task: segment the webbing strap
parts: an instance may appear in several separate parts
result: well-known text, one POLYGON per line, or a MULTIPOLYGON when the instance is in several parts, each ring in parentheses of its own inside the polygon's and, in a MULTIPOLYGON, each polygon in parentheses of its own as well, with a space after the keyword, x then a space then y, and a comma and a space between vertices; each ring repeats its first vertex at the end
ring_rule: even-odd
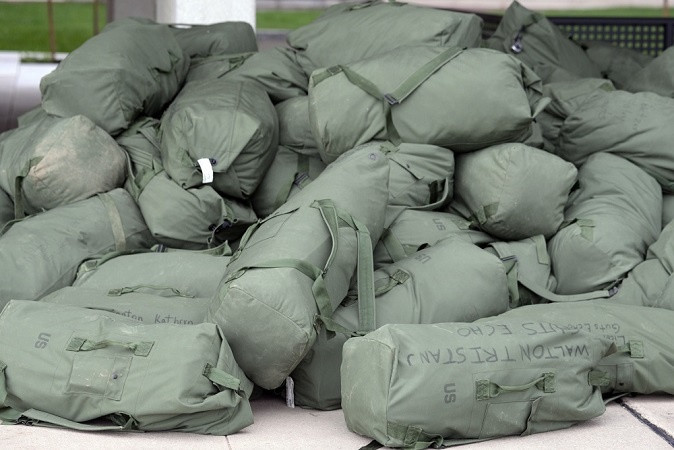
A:
POLYGON ((531 382, 520 385, 500 385, 487 379, 480 380, 476 380, 476 400, 479 401, 488 400, 496 397, 505 392, 515 392, 524 391, 534 387, 546 393, 552 393, 556 392, 555 379, 555 374, 551 372, 548 372, 533 380, 531 382))
POLYGON ((397 262, 407 257, 407 254, 402 244, 390 229, 385 229, 380 239, 381 242, 384 246, 387 251, 393 262, 397 262))
POLYGON ((223 388, 232 390, 236 392, 240 395, 245 396, 245 393, 241 387, 241 382, 239 378, 237 378, 221 369, 214 366, 207 362, 202 373, 202 374, 217 386, 220 391, 223 388))
POLYGON ((609 298, 617 292, 616 286, 606 290, 593 291, 579 294, 562 295, 564 294, 557 294, 527 279, 522 273, 518 273, 518 282, 531 291, 545 299, 554 302, 572 302, 604 298, 609 298))
POLYGON ((626 344, 621 346, 617 347, 617 352, 629 353, 630 358, 636 358, 640 359, 645 357, 643 341, 637 340, 629 340, 626 344))
POLYGON ((23 193, 23 181, 28 175, 32 167, 40 163, 43 157, 34 157, 36 158, 31 158, 20 172, 15 179, 14 192, 14 219, 20 219, 25 217, 25 211, 23 193))
MULTIPOLYGON (((448 202, 451 193, 453 188, 453 184, 449 177, 447 177, 441 181, 442 185, 442 191, 440 197, 436 200, 426 205, 408 207, 407 209, 421 211, 434 211, 438 209, 448 202)), ((434 185, 438 184, 435 182, 433 182, 427 186, 429 186, 429 190, 432 198, 433 196, 434 185)))
POLYGON ((110 223, 113 236, 115 243, 115 251, 126 251, 126 238, 120 213, 117 207, 111 197, 108 193, 102 193, 97 195, 103 204, 107 212, 110 223))
POLYGON ((387 427, 386 434, 391 438, 400 442, 402 442, 402 448, 409 449, 419 450, 431 447, 438 448, 443 444, 443 438, 439 435, 432 435, 424 432, 422 428, 415 426, 402 425, 391 422, 387 422, 387 427))
POLYGON ((536 247, 537 259, 540 264, 549 265, 551 264, 550 257, 547 248, 547 244, 544 235, 536 235, 529 238, 533 240, 536 247))
POLYGON ((33 425, 51 425, 81 431, 143 431, 138 429, 136 421, 132 417, 127 417, 125 423, 121 425, 96 425, 79 423, 59 416, 35 409, 29 409, 21 414, 21 418, 17 419, 17 423, 23 423, 33 425))
POLYGON ((127 294, 136 292, 141 289, 148 289, 160 291, 165 290, 169 291, 175 296, 187 298, 193 298, 196 296, 189 294, 185 293, 175 288, 167 286, 147 285, 142 284, 133 286, 111 289, 107 293, 108 296, 121 296, 127 294))
POLYGON ((66 348, 66 351, 81 352, 97 350, 111 346, 118 346, 130 349, 136 356, 147 357, 154 345, 154 341, 125 342, 106 339, 99 341, 94 341, 89 339, 77 337, 72 337, 66 348))
POLYGON ((389 275, 386 283, 380 286, 375 289, 375 296, 379 296, 384 294, 388 292, 395 287, 404 283, 411 277, 409 273, 401 269, 397 269, 395 272, 389 275))

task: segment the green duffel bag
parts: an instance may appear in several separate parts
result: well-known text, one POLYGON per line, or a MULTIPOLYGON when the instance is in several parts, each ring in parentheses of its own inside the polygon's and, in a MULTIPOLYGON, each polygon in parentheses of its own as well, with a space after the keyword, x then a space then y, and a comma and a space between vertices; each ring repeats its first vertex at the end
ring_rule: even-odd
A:
POLYGON ((16 207, 15 214, 17 218, 89 198, 96 194, 106 192, 122 186, 126 176, 126 156, 112 137, 86 117, 79 115, 67 118, 54 118, 39 110, 28 123, 0 135, 0 188, 10 195, 16 207))
POLYGON ((600 387, 599 367, 603 358, 615 352, 616 348, 612 341, 586 332, 519 317, 497 317, 469 323, 386 325, 365 336, 351 339, 344 345, 342 367, 342 405, 348 429, 373 438, 384 446, 414 449, 462 444, 512 435, 526 435, 565 428, 599 416, 606 410, 600 387))
POLYGON ((297 61, 297 52, 281 45, 252 54, 233 70, 229 70, 221 77, 230 81, 253 82, 265 90, 274 104, 302 95, 307 95, 308 89, 308 78, 297 61))
POLYGON ((317 155, 311 156, 307 154, 298 152, 292 148, 280 145, 277 151, 273 162, 264 175, 260 184, 250 199, 253 209, 258 217, 263 218, 269 215, 278 209, 293 195, 317 178, 327 165, 317 155))
POLYGON ((190 59, 221 55, 228 55, 249 52, 258 52, 258 47, 255 31, 250 23, 242 21, 228 21, 203 25, 199 24, 173 24, 169 26, 182 50, 190 59))
POLYGON ((193 188, 208 184, 221 194, 236 198, 246 199, 254 192, 272 161, 278 146, 278 120, 273 105, 264 91, 252 83, 237 83, 219 79, 190 82, 186 84, 162 116, 160 127, 160 146, 164 168, 170 177, 183 188, 193 188))
MULTIPOLYGON (((527 9, 517 1, 513 1, 505 11, 496 30, 485 42, 486 46, 515 56, 537 72, 543 72, 550 67, 563 69, 583 78, 602 78, 601 71, 579 44, 575 42, 562 32, 560 28, 550 20, 542 13, 527 9)), ((547 83, 548 79, 542 79, 547 83)))
POLYGON ((570 304, 538 305, 525 307, 502 314, 499 318, 513 318, 528 319, 531 323, 548 322, 566 328, 582 330, 614 341, 618 351, 600 360, 597 370, 604 373, 603 381, 600 386, 604 394, 635 393, 642 394, 664 393, 674 394, 674 379, 670 376, 674 367, 671 358, 667 357, 671 352, 671 325, 674 320, 674 313, 655 308, 616 304, 610 299, 570 304))
POLYGON ((157 295, 175 296, 177 291, 179 295, 191 297, 209 298, 215 295, 221 278, 230 259, 231 249, 227 243, 218 247, 204 251, 177 251, 161 245, 155 246, 150 250, 140 250, 128 252, 111 252, 101 257, 90 259, 82 263, 78 269, 77 274, 72 286, 108 291, 113 289, 137 292, 145 292, 157 295))
POLYGON ((608 153, 599 153, 591 156, 579 170, 578 181, 580 187, 569 196, 569 203, 564 213, 566 226, 550 239, 548 246, 554 274, 558 282, 556 292, 560 294, 574 294, 611 287, 645 258, 648 247, 657 240, 661 232, 662 200, 661 188, 651 176, 624 158, 608 153))
POLYGON ((89 39, 76 49, 68 54, 55 70, 43 77, 40 82, 42 105, 46 112, 61 117, 84 115, 113 136, 123 131, 141 115, 159 117, 181 88, 189 67, 189 56, 185 55, 173 33, 166 25, 141 22, 128 18, 110 23, 97 35, 89 39))
POLYGON ((279 144, 289 148, 299 153, 311 156, 320 156, 317 145, 312 133, 309 118, 309 102, 308 95, 300 95, 276 104, 275 107, 279 121, 279 144))
POLYGON ((248 202, 220 195, 209 185, 184 190, 164 172, 159 145, 159 120, 145 117, 139 119, 128 129, 117 137, 117 141, 129 156, 129 175, 124 187, 135 199, 151 232, 157 241, 170 247, 197 250, 215 247, 228 240, 240 238, 247 227, 256 221, 257 217, 248 202))
POLYGON ((209 56, 205 57, 193 58, 190 63, 190 67, 185 80, 186 83, 202 80, 216 79, 233 70, 242 65, 247 59, 255 54, 255 52, 246 52, 242 53, 209 56))
POLYGON ((670 98, 674 97, 674 77, 671 75, 674 70, 674 49, 671 47, 664 51, 640 70, 634 74, 624 86, 624 90, 632 92, 652 92, 670 98))
POLYGON ((544 95, 552 100, 537 117, 537 122, 540 126, 545 150, 555 153, 561 131, 565 120, 579 108, 590 96, 599 95, 604 91, 614 91, 615 87, 610 80, 602 79, 587 78, 568 82, 552 82, 545 85, 543 91, 544 95))
POLYGON ((405 3, 378 1, 349 2, 331 6, 312 22, 288 33, 287 43, 298 52, 305 71, 309 76, 316 69, 342 64, 349 64, 356 61, 377 56, 404 45, 430 45, 442 47, 454 46, 459 47, 480 47, 483 20, 475 14, 433 9, 405 3))
POLYGON ((112 312, 145 324, 155 324, 160 323, 178 325, 191 325, 203 323, 207 312, 210 297, 195 297, 174 288, 166 288, 158 287, 153 290, 148 286, 135 286, 116 289, 104 289, 100 287, 78 286, 66 286, 43 297, 38 301, 62 305, 67 305, 112 312))
POLYGON ((369 152, 351 151, 330 165, 312 182, 271 215, 250 227, 242 239, 228 266, 217 294, 213 299, 207 318, 222 328, 239 364, 250 379, 262 388, 273 389, 278 388, 311 348, 321 327, 320 316, 327 320, 346 296, 353 277, 357 277, 362 330, 374 329, 372 247, 381 235, 388 196, 389 161, 380 151, 373 150, 369 152))
POLYGON ((71 285, 75 278, 79 265, 87 259, 113 251, 120 251, 151 247, 155 243, 136 204, 126 191, 120 188, 112 191, 28 217, 7 227, 0 238, 0 308, 12 299, 34 300, 63 287, 71 285))
POLYGON ((635 49, 626 47, 622 47, 606 41, 586 41, 581 44, 589 58, 595 63, 603 75, 610 80, 619 89, 624 89, 638 72, 653 61, 654 57, 635 49))
POLYGON ((478 48, 464 49, 457 47, 410 46, 397 48, 385 54, 344 66, 335 66, 317 70, 311 75, 309 87, 309 111, 312 131, 324 161, 331 162, 340 154, 358 145, 375 140, 435 145, 448 148, 456 152, 467 152, 506 142, 522 142, 532 135, 532 124, 535 117, 548 101, 542 99, 542 83, 534 72, 515 58, 494 50, 478 48), (490 99, 476 103, 476 98, 490 99), (470 108, 471 114, 464 113, 470 108))
MULTIPOLYGON (((441 241, 391 265, 375 271, 375 314, 377 327, 390 323, 416 323, 471 322, 477 319, 497 315, 506 311, 509 306, 506 271, 500 260, 472 244, 454 236, 441 241)), ((291 374, 294 388, 294 400, 296 405, 320 409, 338 409, 341 403, 340 367, 342 359, 342 348, 349 335, 340 333, 328 340, 326 332, 322 331, 312 349, 291 374)), ((352 294, 334 311, 333 320, 348 330, 358 330, 359 316, 356 296, 352 294)))
POLYGON ((448 212, 419 210, 408 208, 399 215, 389 227, 385 229, 373 252, 375 269, 379 269, 393 263, 401 260, 415 253, 426 246, 433 245, 441 240, 455 235, 467 242, 480 246, 487 244, 497 239, 475 228, 471 222, 457 215, 448 212))
POLYGON ((455 199, 450 209, 475 222, 480 229, 502 240, 519 240, 540 234, 548 238, 555 234, 564 220, 564 209, 578 172, 575 166, 559 157, 542 150, 517 143, 494 146, 466 154, 457 154, 455 177, 455 199))
POLYGON ((1 189, 0 190, 0 235, 2 234, 2 230, 7 223, 15 219, 14 204, 10 196, 1 189))
POLYGON ((254 388, 238 366, 218 326, 208 323, 183 326, 160 324, 143 324, 115 313, 66 305, 14 300, 7 305, 0 315, 0 417, 4 422, 66 427, 83 431, 175 431, 216 435, 230 435, 254 423, 248 398, 254 388))
POLYGON ((583 165, 590 155, 601 152, 614 154, 623 157, 641 168, 656 179, 665 193, 674 193, 674 158, 671 151, 671 143, 674 139, 674 130, 670 125, 669 120, 674 114, 674 99, 649 92, 632 93, 622 90, 607 91, 603 89, 599 89, 590 95, 565 118, 554 146, 553 152, 578 166, 583 165))

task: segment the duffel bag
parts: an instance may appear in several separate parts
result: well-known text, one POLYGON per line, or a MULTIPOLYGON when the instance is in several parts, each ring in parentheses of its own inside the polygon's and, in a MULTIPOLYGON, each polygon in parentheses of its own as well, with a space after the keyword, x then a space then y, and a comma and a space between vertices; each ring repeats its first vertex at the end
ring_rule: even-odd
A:
POLYGON ((268 390, 279 387, 314 344, 320 325, 320 316, 328 318, 346 296, 353 277, 357 273, 362 329, 373 330, 373 312, 372 247, 381 234, 388 196, 389 161, 384 154, 374 150, 369 152, 353 151, 331 164, 312 182, 271 215, 250 227, 242 239, 228 266, 218 291, 211 304, 207 318, 222 328, 242 369, 254 383, 268 390))
POLYGON ((300 95, 276 104, 275 107, 279 121, 279 144, 302 154, 306 154, 310 156, 320 156, 317 144, 312 133, 309 118, 309 102, 308 95, 300 95))
POLYGON ((225 435, 234 433, 253 423, 252 413, 248 399, 253 387, 235 362, 230 349, 217 326, 213 324, 198 324, 187 326, 143 324, 114 313, 65 305, 15 300, 9 303, 0 315, 0 418, 6 422, 53 425, 85 431, 152 431, 169 430, 204 434, 225 435), (98 419, 102 424, 87 424, 98 419))
POLYGON ((229 55, 233 54, 258 51, 257 39, 253 28, 250 23, 242 21, 228 21, 208 24, 177 24, 169 25, 169 29, 173 32, 177 42, 191 61, 195 59, 219 55, 229 55))
POLYGON ((386 325, 365 336, 350 339, 344 346, 341 370, 342 386, 342 406, 348 428, 359 434, 371 437, 384 446, 416 449, 445 445, 455 445, 512 435, 526 435, 570 427, 574 424, 600 416, 606 410, 600 387, 599 361, 616 351, 612 341, 589 333, 527 318, 498 318, 472 323, 386 325))
POLYGON ((632 92, 652 92, 668 98, 674 97, 674 78, 671 73, 674 69, 674 49, 668 47, 660 54, 632 76, 624 86, 624 90, 632 92))
MULTIPOLYGON (((500 260, 472 244, 455 237, 449 237, 419 251, 400 261, 375 271, 375 315, 377 327, 390 323, 423 323, 468 322, 502 313, 508 309, 509 298, 505 268, 500 260)), ((295 405, 322 409, 338 409, 341 403, 340 367, 342 359, 342 347, 350 335, 339 332, 331 338, 323 331, 310 351, 292 373, 295 405)), ((334 311, 333 320, 347 330, 357 330, 359 325, 357 298, 352 294, 334 311)))
POLYGON ((596 64, 604 77, 610 80, 619 89, 625 89, 625 87, 636 74, 654 60, 654 56, 645 53, 634 48, 623 47, 606 41, 586 41, 581 43, 582 47, 591 60, 596 64))
POLYGON ((0 307, 12 299, 34 300, 63 287, 72 285, 78 268, 83 261, 113 251, 120 251, 151 247, 155 243, 133 198, 124 190, 120 188, 112 191, 28 217, 11 225, 0 237, 0 307))
POLYGON ((375 140, 389 140, 396 144, 402 143, 429 144, 448 148, 456 152, 467 152, 502 143, 526 141, 533 133, 533 119, 548 101, 542 100, 542 82, 532 70, 512 56, 491 49, 423 46, 408 46, 397 48, 385 54, 350 64, 318 69, 312 73, 309 85, 309 109, 312 131, 324 161, 331 162, 340 154, 358 145, 375 140))

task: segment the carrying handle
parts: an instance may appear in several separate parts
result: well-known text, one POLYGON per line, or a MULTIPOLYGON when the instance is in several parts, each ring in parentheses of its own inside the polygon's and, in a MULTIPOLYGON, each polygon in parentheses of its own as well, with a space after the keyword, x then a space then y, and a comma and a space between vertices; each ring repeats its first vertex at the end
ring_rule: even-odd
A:
POLYGON ((125 417, 125 422, 121 425, 96 425, 80 423, 46 412, 34 409, 30 409, 20 414, 22 415, 14 422, 21 424, 48 426, 54 426, 81 431, 133 431, 140 432, 136 420, 129 416, 125 417))
POLYGON ((134 286, 111 289, 108 292, 108 296, 121 296, 125 294, 132 293, 136 292, 141 289, 148 289, 160 291, 163 290, 168 290, 175 296, 187 298, 193 298, 196 296, 189 294, 185 293, 175 288, 171 287, 151 285, 136 285, 134 286))
POLYGON ((506 385, 500 385, 487 379, 485 380, 476 380, 476 400, 480 401, 487 400, 494 398, 505 392, 515 392, 524 391, 534 387, 546 393, 555 393, 555 374, 551 372, 541 374, 541 376, 530 382, 525 384, 512 386, 506 385))
POLYGON ((207 363, 204 368, 202 374, 207 378, 222 391, 223 388, 235 391, 239 395, 246 398, 246 394, 241 385, 241 380, 219 368, 207 363))
POLYGON ((65 350, 77 352, 84 351, 91 351, 101 349, 110 346, 119 346, 127 348, 133 351, 134 355, 144 357, 148 356, 154 344, 154 341, 128 342, 116 341, 107 339, 100 341, 94 341, 89 339, 78 337, 72 337, 65 350))

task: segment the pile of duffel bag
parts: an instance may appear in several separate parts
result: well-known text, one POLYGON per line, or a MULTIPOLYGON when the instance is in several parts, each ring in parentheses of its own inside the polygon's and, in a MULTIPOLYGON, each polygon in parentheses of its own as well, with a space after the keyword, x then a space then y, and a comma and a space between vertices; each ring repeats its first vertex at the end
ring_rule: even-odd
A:
POLYGON ((252 389, 283 395, 291 405, 325 410, 342 408, 349 429, 387 446, 416 449, 556 430, 602 415, 607 401, 624 394, 673 393, 670 340, 674 261, 674 157, 671 151, 674 103, 671 50, 656 57, 601 43, 572 41, 544 16, 513 1, 494 34, 483 39, 483 21, 475 14, 377 0, 334 5, 313 22, 289 33, 286 45, 259 51, 252 26, 237 21, 180 28, 134 17, 113 22, 73 52, 41 81, 42 106, 21 117, 17 128, 0 134, 0 421, 86 430, 148 431, 170 430, 226 436, 252 424, 252 389))

